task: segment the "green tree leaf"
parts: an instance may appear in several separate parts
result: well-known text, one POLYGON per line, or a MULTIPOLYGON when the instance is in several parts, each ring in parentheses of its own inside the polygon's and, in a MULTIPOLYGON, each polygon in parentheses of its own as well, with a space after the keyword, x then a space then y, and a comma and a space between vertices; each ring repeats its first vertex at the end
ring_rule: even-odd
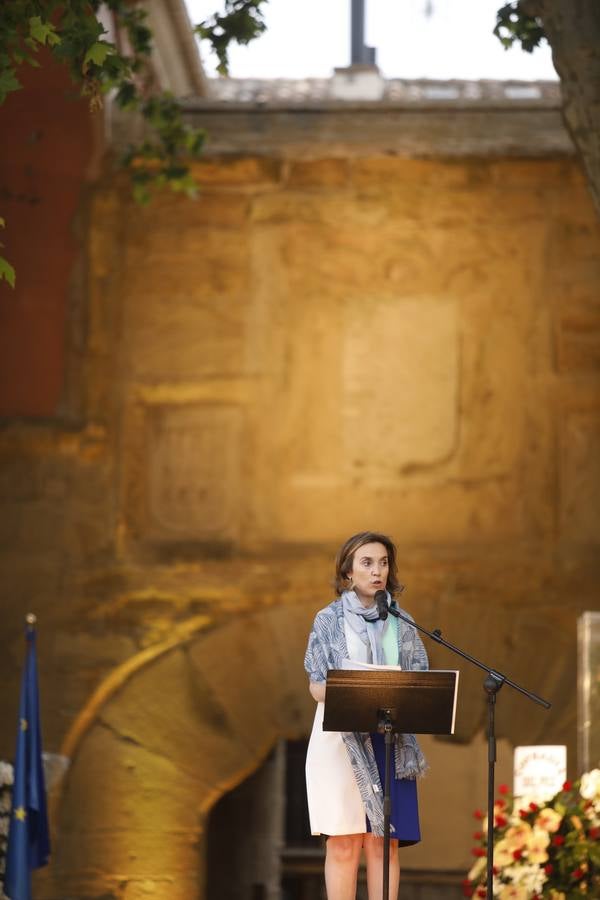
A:
POLYGON ((513 0, 507 3, 497 11, 497 21, 493 32, 498 38, 506 50, 511 48, 515 42, 520 42, 523 50, 531 53, 546 37, 541 19, 537 16, 529 14, 522 9, 519 0, 513 0))
POLYGON ((102 67, 107 59, 108 56, 114 54, 115 50, 115 46, 107 42, 100 41, 96 41, 86 52, 83 63, 83 71, 85 72, 89 68, 90 62, 97 66, 102 67))
POLYGON ((4 257, 0 256, 0 280, 5 279, 13 289, 15 285, 15 271, 13 267, 4 257))
POLYGON ((61 39, 54 26, 51 22, 43 21, 40 16, 34 16, 29 19, 29 31, 30 37, 42 45, 54 46, 60 43, 61 39))
POLYGON ((225 7, 224 14, 215 14, 195 27, 195 33, 202 39, 209 41, 219 61, 217 69, 220 74, 228 75, 228 54, 230 42, 234 41, 242 45, 247 44, 264 32, 266 28, 261 7, 269 0, 225 0, 225 7))
POLYGON ((7 95, 12 92, 21 89, 22 86, 16 77, 14 70, 11 68, 6 68, 1 70, 0 71, 0 104, 4 101, 7 95))

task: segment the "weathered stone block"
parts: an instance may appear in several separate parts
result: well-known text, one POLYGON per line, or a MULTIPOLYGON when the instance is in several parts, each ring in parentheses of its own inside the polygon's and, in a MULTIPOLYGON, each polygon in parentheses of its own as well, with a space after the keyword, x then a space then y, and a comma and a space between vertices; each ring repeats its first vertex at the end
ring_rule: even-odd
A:
POLYGON ((560 431, 561 480, 560 509, 561 536, 565 539, 573 541, 595 543, 600 532, 600 418, 597 408, 587 411, 568 411, 563 419, 560 431))
POLYGON ((250 185, 261 185, 277 183, 281 179, 282 165, 281 161, 267 158, 239 156, 230 158, 226 156, 219 159, 213 158, 191 164, 192 173, 200 183, 209 183, 215 185, 241 186, 250 185))
POLYGON ((445 189, 468 185, 470 173, 483 165, 479 162, 451 161, 409 159, 402 156, 391 157, 368 158, 353 160, 351 164, 351 180, 355 187, 372 189, 378 187, 396 192, 402 190, 404 186, 417 185, 431 189, 445 189))
POLYGON ((561 304, 558 323, 558 365, 561 372, 570 373, 589 373, 600 372, 600 301, 597 285, 591 284, 587 295, 583 292, 571 292, 576 295, 570 297, 570 303, 561 304))
POLYGON ((295 161, 290 163, 286 183, 293 187, 318 188, 344 187, 348 182, 349 174, 351 169, 349 161, 345 159, 322 159, 318 160, 295 161))

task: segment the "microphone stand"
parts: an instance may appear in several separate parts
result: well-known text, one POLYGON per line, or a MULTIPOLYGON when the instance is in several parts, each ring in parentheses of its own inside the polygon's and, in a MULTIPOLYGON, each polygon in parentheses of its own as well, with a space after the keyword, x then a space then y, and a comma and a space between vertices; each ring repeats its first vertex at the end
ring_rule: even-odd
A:
MULTIPOLYGON (((493 882, 493 843, 494 821, 494 786, 496 755, 495 716, 496 695, 505 683, 545 709, 552 707, 550 703, 464 651, 443 638, 440 628, 429 631, 402 613, 392 605, 388 607, 388 612, 395 617, 403 620, 438 643, 487 673, 483 685, 487 696, 488 722, 487 736, 488 744, 488 794, 487 871, 486 900, 493 900, 492 886, 493 882)), ((386 858, 385 847, 386 840, 388 845, 387 858, 389 867, 389 844, 390 838, 389 827, 384 835, 384 859, 386 858)), ((385 615, 380 611, 380 617, 385 619, 385 615)), ((383 900, 389 900, 385 894, 383 900)))

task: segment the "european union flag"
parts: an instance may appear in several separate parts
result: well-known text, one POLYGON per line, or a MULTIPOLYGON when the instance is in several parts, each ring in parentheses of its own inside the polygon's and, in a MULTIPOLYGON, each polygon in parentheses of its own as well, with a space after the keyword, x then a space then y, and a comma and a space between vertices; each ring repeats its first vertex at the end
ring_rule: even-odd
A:
POLYGON ((42 762, 42 741, 39 717, 39 701, 36 650, 36 632, 28 618, 26 663, 22 678, 12 800, 12 810, 8 838, 4 892, 12 900, 31 900, 31 870, 47 864, 50 851, 49 831, 47 816, 45 783, 42 762))

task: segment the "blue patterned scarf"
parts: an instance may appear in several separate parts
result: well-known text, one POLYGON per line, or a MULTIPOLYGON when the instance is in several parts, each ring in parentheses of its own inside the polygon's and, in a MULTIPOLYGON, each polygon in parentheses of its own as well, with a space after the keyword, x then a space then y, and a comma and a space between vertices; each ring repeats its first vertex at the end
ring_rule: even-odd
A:
POLYGON ((382 642, 384 634, 388 626, 388 621, 380 621, 377 606, 366 607, 362 604, 355 591, 344 591, 341 596, 343 606, 344 620, 349 627, 358 635, 371 654, 371 658, 367 655, 367 661, 376 664, 385 664, 385 659, 382 642))

